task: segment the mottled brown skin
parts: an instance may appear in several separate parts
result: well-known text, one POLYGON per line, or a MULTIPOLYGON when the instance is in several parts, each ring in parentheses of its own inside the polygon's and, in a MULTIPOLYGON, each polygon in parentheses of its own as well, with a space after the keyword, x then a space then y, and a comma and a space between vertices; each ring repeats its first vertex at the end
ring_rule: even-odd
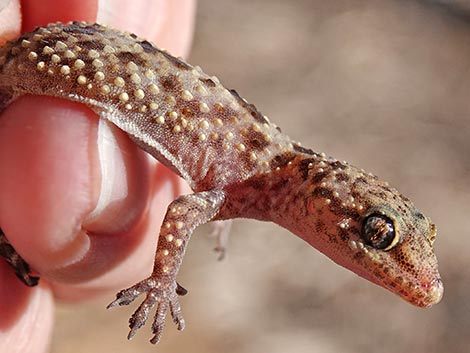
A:
MULTIPOLYGON (((244 217, 274 222, 288 229, 341 265, 363 277, 397 294, 414 305, 428 307, 440 301, 443 289, 433 248, 436 227, 405 197, 376 177, 348 164, 304 148, 292 141, 235 92, 221 86, 217 79, 155 47, 150 43, 135 36, 99 25, 75 22, 67 24, 53 24, 28 33, 0 49, 0 110, 22 94, 48 95, 84 103, 99 115, 125 131, 139 146, 176 172, 188 182, 195 193, 178 198, 170 204, 161 229, 152 276, 121 292, 109 306, 126 305, 145 293, 146 298, 130 320, 130 338, 145 323, 153 306, 158 306, 152 328, 154 336, 150 342, 157 343, 160 339, 168 309, 179 329, 185 328, 177 296, 186 291, 176 283, 176 276, 191 234, 198 225, 212 221, 244 217)), ((11 258, 4 250, 0 255, 11 258)))

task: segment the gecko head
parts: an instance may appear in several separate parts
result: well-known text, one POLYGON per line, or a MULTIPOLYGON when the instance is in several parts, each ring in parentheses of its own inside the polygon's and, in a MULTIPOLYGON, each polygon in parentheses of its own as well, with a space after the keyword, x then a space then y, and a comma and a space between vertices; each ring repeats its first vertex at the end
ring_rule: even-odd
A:
POLYGON ((421 307, 429 307, 439 302, 443 295, 443 287, 433 246, 436 235, 436 227, 429 218, 425 216, 414 206, 412 202, 386 183, 374 176, 349 165, 333 161, 322 165, 318 172, 311 168, 311 182, 304 202, 306 215, 294 231, 337 263, 378 285, 384 287, 412 304, 421 307))
POLYGON ((371 206, 359 219, 360 229, 358 238, 349 240, 348 245, 353 254, 357 258, 357 262, 362 268, 359 273, 373 282, 393 292, 412 304, 421 307, 429 307, 439 302, 443 295, 443 284, 438 271, 437 259, 433 249, 433 245, 436 235, 436 228, 432 221, 413 206, 410 201, 403 199, 401 205, 382 204, 371 206))

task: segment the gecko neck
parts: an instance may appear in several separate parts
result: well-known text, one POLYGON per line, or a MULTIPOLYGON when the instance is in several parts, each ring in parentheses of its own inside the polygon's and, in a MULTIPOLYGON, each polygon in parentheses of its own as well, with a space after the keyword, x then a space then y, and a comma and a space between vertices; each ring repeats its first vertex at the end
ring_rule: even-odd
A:
POLYGON ((256 175, 241 183, 226 186, 227 194, 232 195, 219 215, 220 219, 239 217, 240 218, 252 218, 265 221, 273 221, 284 226, 288 219, 301 217, 306 211, 307 196, 312 194, 315 189, 321 185, 322 179, 328 174, 322 168, 326 160, 324 156, 303 148, 299 150, 274 157, 271 161, 271 172, 256 175), (313 169, 316 173, 312 174, 313 169))

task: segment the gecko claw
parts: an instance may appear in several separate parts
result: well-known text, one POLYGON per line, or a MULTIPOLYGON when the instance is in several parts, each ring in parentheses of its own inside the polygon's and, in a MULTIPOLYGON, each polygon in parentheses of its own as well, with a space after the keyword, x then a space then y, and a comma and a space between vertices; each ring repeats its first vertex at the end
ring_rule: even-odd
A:
POLYGON ((185 296, 188 292, 188 290, 183 287, 177 282, 176 281, 177 286, 176 289, 176 293, 180 296, 185 296))
POLYGON ((162 334, 162 331, 158 331, 158 332, 154 334, 154 335, 151 339, 150 341, 151 343, 156 345, 157 344, 160 342, 162 334))
MULTIPOLYGON (((31 287, 37 286, 39 283, 40 277, 35 276, 31 276, 30 273, 24 272, 19 273, 15 271, 16 276, 23 282, 26 286, 31 287)), ((28 265, 28 269, 29 271, 29 267, 28 265)))
POLYGON ((225 247, 220 246, 216 246, 213 250, 218 254, 217 259, 219 261, 221 261, 225 259, 227 250, 225 247))

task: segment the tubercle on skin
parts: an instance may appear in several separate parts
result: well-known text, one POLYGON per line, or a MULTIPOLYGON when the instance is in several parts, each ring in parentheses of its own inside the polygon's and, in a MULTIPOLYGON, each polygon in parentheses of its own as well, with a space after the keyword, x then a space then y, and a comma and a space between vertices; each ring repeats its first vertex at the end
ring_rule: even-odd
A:
MULTIPOLYGON (((176 294, 164 291, 176 288, 176 277, 189 237, 196 226, 209 221, 242 217, 273 221, 292 231, 340 264, 397 294, 416 305, 427 306, 440 300, 443 290, 432 245, 436 231, 430 220, 419 212, 410 201, 377 177, 353 166, 302 147, 291 140, 254 107, 232 90, 225 89, 217 79, 155 47, 150 43, 135 36, 99 25, 75 22, 41 27, 0 49, 0 104, 5 104, 23 94, 50 95, 84 103, 102 117, 126 132, 139 146, 185 179, 196 193, 174 200, 170 206, 161 230, 153 275, 135 286, 120 292, 111 306, 128 304, 143 292, 151 293, 131 319, 131 338, 140 325, 154 299, 163 294, 169 302, 174 320, 181 330, 184 325, 176 294), (375 249, 361 240, 361 222, 374 212, 392 218, 399 238, 384 251, 375 249), (182 210, 191 210, 191 218, 182 210)), ((159 340, 163 323, 159 321, 154 330, 153 344, 159 340)), ((157 320, 165 315, 158 308, 157 320)))

